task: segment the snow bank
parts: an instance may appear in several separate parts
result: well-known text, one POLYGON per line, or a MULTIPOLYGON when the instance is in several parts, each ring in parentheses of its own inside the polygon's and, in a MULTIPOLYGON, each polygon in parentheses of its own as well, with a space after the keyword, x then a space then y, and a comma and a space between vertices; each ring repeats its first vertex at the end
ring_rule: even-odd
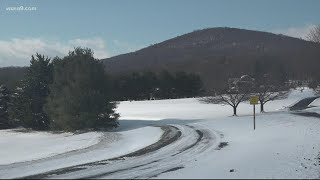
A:
POLYGON ((311 107, 316 106, 320 106, 320 98, 319 98, 315 100, 309 105, 311 107))

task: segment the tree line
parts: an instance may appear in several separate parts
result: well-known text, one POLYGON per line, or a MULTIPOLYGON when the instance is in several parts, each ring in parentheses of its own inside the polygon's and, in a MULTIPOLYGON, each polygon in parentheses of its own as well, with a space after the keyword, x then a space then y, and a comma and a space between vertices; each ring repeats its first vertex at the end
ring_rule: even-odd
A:
POLYGON ((37 54, 31 57, 30 65, 26 70, 24 77, 16 86, 13 90, 9 90, 5 85, 0 85, 0 129, 20 127, 30 128, 36 130, 55 130, 72 131, 88 129, 99 130, 105 130, 117 127, 119 115, 115 110, 118 101, 123 100, 134 100, 157 99, 170 98, 193 97, 198 96, 203 91, 202 86, 202 82, 199 76, 183 72, 169 73, 168 71, 164 71, 158 74, 151 72, 135 72, 130 74, 118 76, 110 76, 105 72, 105 68, 101 61, 94 58, 92 49, 78 47, 71 51, 63 58, 56 57, 52 59, 40 54, 37 54))
POLYGON ((183 72, 179 72, 171 73, 165 70, 164 70, 159 73, 155 73, 150 71, 139 72, 135 72, 125 75, 121 75, 113 78, 114 84, 114 96, 116 100, 130 100, 165 99, 182 98, 195 97, 201 95, 204 91, 202 82, 200 76, 190 73, 183 72))

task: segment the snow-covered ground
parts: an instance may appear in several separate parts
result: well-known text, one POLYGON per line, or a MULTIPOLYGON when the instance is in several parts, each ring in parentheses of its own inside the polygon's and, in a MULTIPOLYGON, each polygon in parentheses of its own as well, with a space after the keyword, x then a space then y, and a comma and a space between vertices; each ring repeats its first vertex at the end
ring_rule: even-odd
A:
POLYGON ((195 161, 185 164, 185 168, 180 170, 160 175, 159 178, 319 178, 320 166, 319 161, 320 143, 320 119, 317 118, 305 117, 289 114, 285 112, 273 113, 259 114, 256 119, 257 129, 253 130, 252 116, 234 117, 230 117, 212 120, 210 119, 198 123, 207 127, 212 130, 218 130, 224 134, 223 142, 228 142, 228 145, 220 150, 213 150, 195 161), (234 172, 230 172, 233 168, 234 172))
POLYGON ((315 100, 309 105, 310 107, 315 106, 320 106, 320 98, 319 98, 315 100))
MULTIPOLYGON (((121 115, 121 119, 125 119, 127 120, 131 119, 148 120, 158 120, 170 118, 187 120, 190 119, 209 119, 227 117, 233 115, 232 107, 227 105, 213 104, 208 104, 200 103, 197 98, 187 98, 185 99, 164 100, 142 101, 125 101, 120 103, 117 110, 121 115)), ((288 98, 273 101, 266 103, 265 107, 265 111, 269 112, 274 111, 282 110, 292 105, 298 101, 306 97, 314 96, 314 92, 310 89, 305 87, 302 93, 300 88, 296 90, 293 90, 289 93, 288 98)), ((244 115, 253 114, 253 109, 249 102, 244 102, 239 104, 238 111, 238 116, 244 115)), ((259 113, 259 105, 256 105, 257 111, 259 113)))
MULTIPOLYGON (((232 109, 228 106, 200 103, 196 98, 166 100, 121 102, 117 110, 121 114, 120 127, 114 132, 101 134, 93 132, 90 136, 83 134, 84 138, 79 140, 76 152, 65 153, 41 160, 4 166, 0 166, 0 177, 5 178, 19 177, 46 172, 56 169, 117 157, 140 149, 158 141, 163 133, 161 129, 153 125, 173 125, 181 131, 182 135, 177 141, 152 153, 140 156, 93 166, 83 165, 76 170, 72 169, 64 174, 54 173, 49 177, 56 178, 66 177, 73 178, 87 177, 98 178, 223 178, 319 178, 320 170, 320 119, 315 117, 306 117, 292 113, 286 108, 304 98, 314 96, 313 91, 305 87, 301 93, 301 89, 292 90, 287 98, 268 102, 265 106, 266 113, 260 113, 257 105, 256 130, 253 129, 252 105, 246 102, 240 104, 238 110, 239 117, 232 117, 232 109), (227 146, 217 147, 221 143, 227 146), (81 150, 90 144, 91 146, 81 150)), ((43 155, 43 149, 33 149, 34 153, 40 158, 68 150, 59 150, 43 155)), ((302 111, 320 112, 319 104, 319 100, 315 100, 308 109, 302 111)), ((7 151, 20 152, 15 150, 14 136, 10 136, 11 140, 7 151)), ((69 142, 69 138, 77 139, 76 135, 59 139, 55 143, 69 142)), ((52 138, 66 135, 55 135, 49 134, 48 139, 52 138)), ((25 133, 18 133, 18 136, 25 136, 25 133)), ((20 161, 26 160, 21 156, 20 161)), ((52 143, 48 143, 48 150, 52 143)), ((8 157, 15 154, 8 153, 8 157)), ((0 134, 9 132, 3 131, 0 134)), ((11 159, 7 157, 7 162, 11 159)))
POLYGON ((0 165, 14 163, 23 161, 27 161, 39 159, 67 152, 85 148, 93 145, 98 143, 102 133, 92 132, 82 134, 74 135, 70 133, 55 134, 43 132, 23 132, 8 130, 0 130, 0 165))
MULTIPOLYGON (((231 117, 232 113, 232 109, 228 106, 212 104, 201 104, 195 99, 162 100, 156 101, 125 102, 121 103, 118 109, 121 114, 123 119, 142 119, 157 120, 170 122, 189 120, 191 125, 196 124, 204 126, 212 130, 222 132, 223 136, 223 141, 228 142, 228 145, 220 150, 213 150, 209 153, 195 161, 186 163, 183 169, 162 174, 157 177, 162 178, 319 178, 320 170, 319 156, 320 150, 320 119, 311 117, 305 117, 291 114, 286 108, 304 98, 314 96, 313 91, 305 87, 301 93, 301 89, 293 90, 289 94, 288 98, 269 102, 265 105, 265 109, 268 113, 257 113, 256 124, 257 130, 253 130, 252 106, 248 102, 240 104, 238 111, 239 117, 231 117)), ((316 100, 312 105, 318 105, 319 100, 316 100)))
POLYGON ((20 177, 47 172, 57 169, 113 158, 139 150, 156 142, 161 138, 163 131, 158 127, 139 127, 133 128, 124 126, 119 128, 118 132, 102 133, 93 132, 76 135, 68 134, 70 133, 57 134, 41 133, 37 132, 23 133, 14 132, 11 130, 0 131, 0 148, 1 162, 0 167, 0 178, 9 178, 20 177), (16 164, 8 164, 14 162, 16 164), (36 161, 29 161, 37 159, 36 161))

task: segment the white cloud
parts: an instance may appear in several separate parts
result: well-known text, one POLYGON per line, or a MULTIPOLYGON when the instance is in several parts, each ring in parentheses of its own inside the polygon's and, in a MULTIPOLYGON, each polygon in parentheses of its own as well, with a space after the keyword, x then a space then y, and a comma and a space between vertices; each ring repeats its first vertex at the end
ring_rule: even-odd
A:
POLYGON ((307 39, 307 35, 310 30, 316 26, 317 25, 311 24, 307 24, 307 25, 300 27, 292 27, 281 29, 275 29, 270 31, 277 34, 283 34, 289 36, 298 38, 307 39))
POLYGON ((94 52, 94 57, 100 59, 109 57, 110 55, 106 47, 104 40, 100 38, 79 39, 75 39, 63 42, 62 41, 42 39, 43 38, 13 38, 9 40, 0 40, 0 67, 9 66, 24 66, 28 65, 32 54, 39 53, 51 57, 59 56, 60 57, 66 56, 68 52, 78 46, 91 48, 94 52))

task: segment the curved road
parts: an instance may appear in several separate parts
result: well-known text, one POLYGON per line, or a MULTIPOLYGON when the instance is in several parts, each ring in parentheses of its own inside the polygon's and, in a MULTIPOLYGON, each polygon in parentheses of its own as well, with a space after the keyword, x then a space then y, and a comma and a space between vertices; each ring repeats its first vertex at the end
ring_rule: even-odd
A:
POLYGON ((194 161, 198 157, 215 148, 219 145, 222 135, 207 129, 194 123, 193 126, 187 125, 174 125, 160 126, 164 131, 162 138, 157 142, 149 146, 135 152, 115 158, 111 159, 102 160, 84 164, 70 166, 65 168, 59 168, 43 170, 46 165, 51 165, 60 162, 61 164, 61 159, 84 158, 92 151, 104 147, 103 142, 89 148, 78 151, 63 154, 52 157, 34 161, 18 163, 8 165, 0 166, 0 178, 70 178, 74 179, 77 178, 124 178, 128 179, 143 178, 148 178, 155 177, 161 174, 183 168, 185 163, 189 161, 194 161), (43 172, 37 171, 37 168, 42 170, 43 172))
POLYGON ((308 108, 308 105, 312 103, 312 102, 318 98, 320 97, 318 96, 314 96, 316 97, 311 97, 305 98, 297 102, 297 103, 290 107, 288 108, 292 111, 297 110, 302 110, 308 108))
POLYGON ((309 108, 309 106, 312 102, 320 97, 320 96, 317 96, 313 97, 305 98, 297 102, 297 103, 290 107, 289 108, 290 111, 293 111, 293 114, 309 117, 313 117, 320 118, 320 114, 315 112, 301 111, 308 108, 309 108))

